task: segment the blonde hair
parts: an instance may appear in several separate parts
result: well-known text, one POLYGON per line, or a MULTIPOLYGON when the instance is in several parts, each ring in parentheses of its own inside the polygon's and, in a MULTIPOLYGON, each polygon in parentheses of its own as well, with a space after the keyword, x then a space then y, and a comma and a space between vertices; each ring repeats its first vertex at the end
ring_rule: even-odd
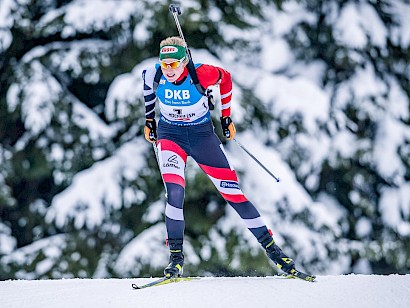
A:
POLYGON ((171 37, 169 37, 161 41, 160 46, 161 47, 165 46, 166 45, 176 45, 180 46, 185 47, 185 43, 182 39, 182 38, 175 36, 171 37))

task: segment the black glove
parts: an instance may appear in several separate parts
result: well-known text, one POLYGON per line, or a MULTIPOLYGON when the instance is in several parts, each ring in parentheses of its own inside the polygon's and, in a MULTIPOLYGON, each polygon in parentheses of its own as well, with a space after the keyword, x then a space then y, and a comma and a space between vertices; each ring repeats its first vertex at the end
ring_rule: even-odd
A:
POLYGON ((230 117, 221 117, 220 119, 223 133, 225 137, 229 140, 231 140, 235 137, 236 133, 236 129, 230 117))
POLYGON ((146 119, 145 127, 144 128, 144 132, 145 138, 148 142, 152 143, 156 141, 157 139, 157 125, 155 119, 146 119))

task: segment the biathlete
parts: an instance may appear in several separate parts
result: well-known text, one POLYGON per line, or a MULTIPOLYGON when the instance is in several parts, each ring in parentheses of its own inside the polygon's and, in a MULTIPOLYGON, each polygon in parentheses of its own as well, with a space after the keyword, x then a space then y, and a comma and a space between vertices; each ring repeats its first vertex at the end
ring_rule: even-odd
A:
MULTIPOLYGON (((167 192, 167 201, 165 211, 166 220, 167 240, 170 251, 170 262, 164 271, 165 277, 176 277, 182 275, 184 262, 183 245, 184 233, 184 220, 183 209, 185 189, 185 170, 187 157, 191 156, 209 177, 224 199, 232 206, 242 219, 246 226, 265 250, 270 259, 284 272, 291 273, 295 266, 294 261, 286 255, 277 245, 255 206, 248 200, 241 190, 235 170, 228 160, 220 140, 214 132, 214 128, 211 118, 208 101, 208 97, 200 93, 193 82, 187 66, 189 60, 185 47, 184 41, 179 37, 168 37, 160 43, 159 64, 145 69, 142 74, 143 78, 146 122, 144 129, 144 134, 147 141, 156 143, 160 170, 167 192), (157 100, 159 104, 160 115, 157 129, 155 114, 155 107, 157 100), (161 70, 159 82, 155 80, 159 69, 161 70)), ((197 77, 201 86, 205 89, 219 83, 221 98, 221 124, 224 135, 228 140, 232 140, 236 133, 235 127, 230 117, 231 113, 232 81, 230 73, 222 68, 206 64, 195 65, 197 77)))

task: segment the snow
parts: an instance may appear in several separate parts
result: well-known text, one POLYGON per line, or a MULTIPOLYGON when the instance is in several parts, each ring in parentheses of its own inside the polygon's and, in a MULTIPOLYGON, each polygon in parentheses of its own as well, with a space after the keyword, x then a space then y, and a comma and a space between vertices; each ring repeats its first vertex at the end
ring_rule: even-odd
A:
POLYGON ((6 263, 12 261, 19 265, 20 269, 15 273, 15 277, 22 279, 35 279, 37 274, 46 272, 57 263, 66 245, 66 236, 62 234, 60 235, 55 235, 45 239, 41 239, 20 249, 12 251, 12 252, 4 257, 3 261, 6 263), (38 254, 44 255, 45 259, 36 264, 36 270, 33 272, 23 266, 27 264, 33 264, 38 254))
POLYGON ((371 43, 381 47, 385 45, 387 36, 387 32, 382 22, 372 6, 367 3, 349 3, 343 8, 336 24, 337 34, 338 34, 337 38, 344 44, 353 47, 360 48, 364 48, 370 39, 371 43))
POLYGON ((134 177, 142 167, 144 159, 142 156, 148 145, 141 140, 137 142, 130 142, 120 148, 113 156, 95 164, 90 168, 79 173, 74 177, 72 185, 56 197, 54 199, 53 203, 48 212, 46 219, 50 221, 55 221, 58 226, 63 226, 74 214, 75 224, 79 229, 85 225, 92 227, 101 224, 106 213, 107 209, 101 206, 102 203, 111 208, 118 209, 125 203, 125 207, 133 201, 145 198, 145 193, 141 191, 132 191, 130 190, 122 191, 120 186, 115 184, 122 178, 129 179, 134 177), (87 205, 83 210, 79 210, 77 205, 87 205))
POLYGON ((410 183, 405 184, 401 185, 399 190, 395 189, 387 188, 383 189, 380 204, 380 209, 383 215, 383 220, 385 224, 397 230, 400 235, 405 236, 410 236, 410 225, 409 221, 410 215, 410 183))
MULTIPOLYGON (((0 222, 0 254, 8 254, 10 253, 15 249, 17 241, 11 235, 11 229, 7 226, 4 224, 0 222)), ((0 178, 0 184, 1 182, 1 176, 0 178)))
POLYGON ((0 295, 3 307, 12 308, 43 308, 88 307, 109 308, 114 307, 131 308, 175 307, 179 308, 190 307, 200 308, 205 307, 233 307, 237 308, 260 307, 330 307, 334 308, 357 307, 367 308, 384 307, 404 308, 408 306, 410 290, 410 275, 391 275, 387 276, 369 275, 347 275, 343 276, 319 276, 316 283, 312 283, 296 280, 271 277, 209 277, 191 281, 171 284, 138 290, 132 289, 131 283, 142 284, 155 280, 151 278, 125 279, 78 279, 31 281, 17 280, 0 282, 0 295))
POLYGON ((398 25, 394 25, 392 41, 401 45, 402 46, 408 46, 410 42, 410 20, 408 17, 410 13, 410 8, 405 2, 395 1, 390 1, 393 7, 392 14, 397 14, 398 18, 398 25))
MULTIPOLYGON (((275 231, 277 243, 284 244, 284 235, 295 238, 291 246, 300 248, 307 260, 319 255, 322 263, 333 262, 326 267, 326 274, 340 274, 350 268, 351 259, 347 253, 336 260, 329 261, 325 246, 338 245, 330 235, 312 231, 295 222, 283 221, 276 208, 286 201, 290 212, 300 212, 308 208, 315 228, 327 227, 336 235, 343 235, 343 217, 347 216, 337 200, 323 194, 315 203, 294 175, 308 175, 309 187, 313 189, 318 181, 317 171, 323 160, 336 161, 336 157, 349 158, 361 151, 367 151, 380 174, 397 186, 381 190, 380 210, 385 224, 403 236, 410 235, 410 185, 404 182, 405 167, 396 152, 410 137, 410 129, 400 121, 409 117, 408 98, 395 81, 380 80, 372 66, 363 63, 348 80, 337 86, 334 94, 323 88, 321 82, 325 66, 323 62, 298 63, 285 37, 299 22, 314 23, 316 17, 296 1, 283 3, 283 10, 266 9, 270 27, 243 31, 226 25, 221 32, 225 39, 242 38, 261 41, 261 53, 237 62, 238 50, 221 50, 218 59, 205 50, 192 50, 195 61, 224 67, 231 72, 234 80, 232 114, 234 122, 240 124, 246 110, 240 106, 241 92, 239 85, 256 87, 255 93, 270 113, 281 121, 284 127, 296 116, 300 117, 306 132, 285 140, 277 147, 265 147, 266 135, 276 142, 274 129, 259 134, 238 133, 237 138, 283 181, 276 183, 232 142, 225 147, 236 169, 244 173, 240 180, 244 192, 260 211, 267 224, 275 231), (369 140, 358 140, 354 132, 358 127, 347 119, 342 111, 349 104, 356 104, 362 115, 378 122, 374 151, 370 151, 369 140), (296 142, 309 156, 297 170, 291 171, 286 159, 296 142), (329 136, 324 136, 318 124, 336 122, 329 136), (265 191, 275 192, 267 197, 265 191)), ((208 279, 172 288, 165 286, 160 289, 144 290, 145 297, 135 292, 128 296, 130 280, 69 280, 44 282, 12 281, 1 283, 0 295, 6 307, 35 305, 49 307, 56 303, 69 306, 85 306, 91 304, 97 307, 157 306, 164 305, 170 298, 189 302, 210 293, 215 295, 200 302, 205 306, 254 306, 290 305, 298 293, 287 294, 288 287, 312 297, 310 304, 317 306, 317 299, 323 300, 323 306, 338 307, 330 300, 335 299, 340 306, 379 306, 388 302, 398 308, 403 302, 393 302, 398 298, 408 298, 409 277, 404 278, 408 290, 392 289, 391 285, 402 285, 403 276, 322 276, 314 286, 294 281, 279 282, 258 278, 232 278, 208 279), (251 284, 260 292, 258 296, 246 297, 251 284), (318 285, 325 285, 317 297, 311 290, 318 285), (16 293, 21 288, 28 297, 16 302, 20 295, 16 293), (235 297, 226 296, 231 290, 235 297), (88 293, 99 294, 90 298, 88 293), (175 290, 181 290, 182 294, 175 294, 175 290), (166 289, 173 292, 167 296, 166 289)), ((119 183, 122 178, 134 180, 146 165, 144 153, 152 150, 141 136, 121 145, 112 156, 75 175, 71 186, 54 197, 46 214, 47 220, 62 228, 72 218, 78 228, 99 226, 113 211, 144 199, 145 191, 122 191, 119 183)), ((153 21, 151 10, 142 10, 138 1, 82 1, 73 2, 65 8, 63 35, 68 37, 79 31, 104 29, 133 15, 142 18, 134 30, 134 40, 141 44, 153 34, 147 30, 153 21)), ((19 93, 26 94, 22 104, 24 125, 34 133, 38 133, 49 125, 52 115, 56 112, 53 102, 62 92, 54 79, 47 75, 36 59, 58 45, 36 48, 24 56, 24 62, 29 63, 33 73, 26 77, 28 85, 20 88, 14 83, 8 91, 7 103, 10 111, 17 109, 19 93)), ((340 14, 328 15, 328 23, 337 23, 336 42, 350 48, 349 55, 358 63, 364 61, 355 49, 371 44, 385 49, 387 33, 372 5, 358 1, 345 5, 340 14)), ((136 260, 152 261, 153 266, 162 267, 167 261, 167 251, 156 248, 165 237, 163 224, 159 223, 134 237, 120 252, 115 265, 124 276, 139 265, 136 260), (158 258, 149 259, 153 251, 158 258)), ((157 61, 155 57, 136 64, 132 72, 118 76, 111 85, 107 95, 105 112, 108 119, 114 121, 126 118, 142 91, 141 69, 157 61)), ((59 237, 45 239, 16 250, 16 242, 5 225, 0 224, 0 252, 10 254, 2 260, 19 260, 23 269, 33 251, 42 251, 48 258, 37 265, 36 274, 47 271, 64 243, 59 237)), ((211 248, 216 248, 221 257, 225 251, 225 240, 219 231, 226 235, 233 229, 247 239, 252 249, 258 246, 235 212, 231 209, 208 234, 215 247, 204 245, 201 253, 206 256, 211 248)), ((73 76, 81 75, 83 68, 78 58, 84 49, 95 52, 111 48, 109 43, 98 43, 95 39, 84 42, 72 42, 66 52, 55 53, 51 60, 64 71, 73 71, 73 76)), ((89 130, 91 139, 111 138, 117 130, 116 126, 104 123, 94 112, 78 101, 74 101, 74 123, 89 130)), ((405 46, 410 40, 409 6, 392 0, 394 17, 401 21, 393 25, 392 40, 405 46)), ((6 17, 14 1, 2 0, 0 6, 0 52, 13 42, 9 29, 12 19, 6 17)), ((162 219, 164 200, 157 200, 144 216, 144 221, 154 223, 162 219)), ((372 230, 369 221, 363 218, 356 224, 357 233, 365 237, 372 230)), ((54 145, 51 157, 58 161, 63 160, 62 148, 54 145)), ((354 269, 358 272, 369 272, 368 262, 362 259, 354 269)), ((187 258, 194 265, 197 257, 187 242, 187 258)), ((41 23, 46 24, 62 11, 57 11, 45 16, 41 23)), ((222 13, 214 8, 210 18, 218 23, 222 13)), ((361 201, 355 192, 349 195, 352 201, 361 201)), ((20 139, 15 149, 23 149, 25 144, 20 139)), ((28 278, 30 273, 21 272, 19 278, 28 278)))
POLYGON ((110 1, 98 0, 90 1, 78 0, 68 5, 67 13, 64 18, 67 25, 62 34, 63 37, 68 37, 73 35, 78 30, 86 31, 92 29, 101 29, 106 28, 118 22, 127 20, 131 14, 135 13, 136 7, 134 1, 110 1))
POLYGON ((9 13, 14 9, 15 9, 16 4, 11 0, 2 0, 0 4, 0 52, 4 52, 11 45, 13 38, 10 29, 14 21, 12 15, 9 13))
POLYGON ((304 78, 296 78, 290 79, 277 76, 272 77, 260 78, 259 84, 255 89, 261 99, 268 102, 272 101, 276 102, 272 106, 271 110, 272 114, 276 114, 280 117, 282 121, 287 121, 293 116, 297 115, 303 118, 303 126, 311 133, 318 129, 317 122, 323 122, 327 120, 329 111, 329 100, 325 93, 310 81, 304 78), (272 91, 262 91, 267 88, 272 88, 272 91))
MULTIPOLYGON (((168 247, 163 245, 166 234, 165 223, 159 223, 142 232, 127 245, 121 252, 116 261, 114 266, 117 272, 126 277, 131 272, 144 274, 141 271, 144 264, 150 264, 150 266, 158 268, 164 268, 169 261, 168 247)), ((195 254, 195 250, 190 243, 186 241, 184 244, 184 249, 185 259, 188 264, 196 266, 200 263, 199 257, 195 254)))

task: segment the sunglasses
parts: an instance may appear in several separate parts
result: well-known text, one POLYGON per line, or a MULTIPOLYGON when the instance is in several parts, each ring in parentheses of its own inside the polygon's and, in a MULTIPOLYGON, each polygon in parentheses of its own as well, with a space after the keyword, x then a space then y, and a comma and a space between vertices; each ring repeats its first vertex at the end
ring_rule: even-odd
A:
POLYGON ((159 61, 162 68, 167 69, 169 65, 172 68, 170 69, 175 69, 179 67, 180 67, 180 66, 185 59, 185 57, 181 59, 176 61, 171 62, 167 62, 159 61))

